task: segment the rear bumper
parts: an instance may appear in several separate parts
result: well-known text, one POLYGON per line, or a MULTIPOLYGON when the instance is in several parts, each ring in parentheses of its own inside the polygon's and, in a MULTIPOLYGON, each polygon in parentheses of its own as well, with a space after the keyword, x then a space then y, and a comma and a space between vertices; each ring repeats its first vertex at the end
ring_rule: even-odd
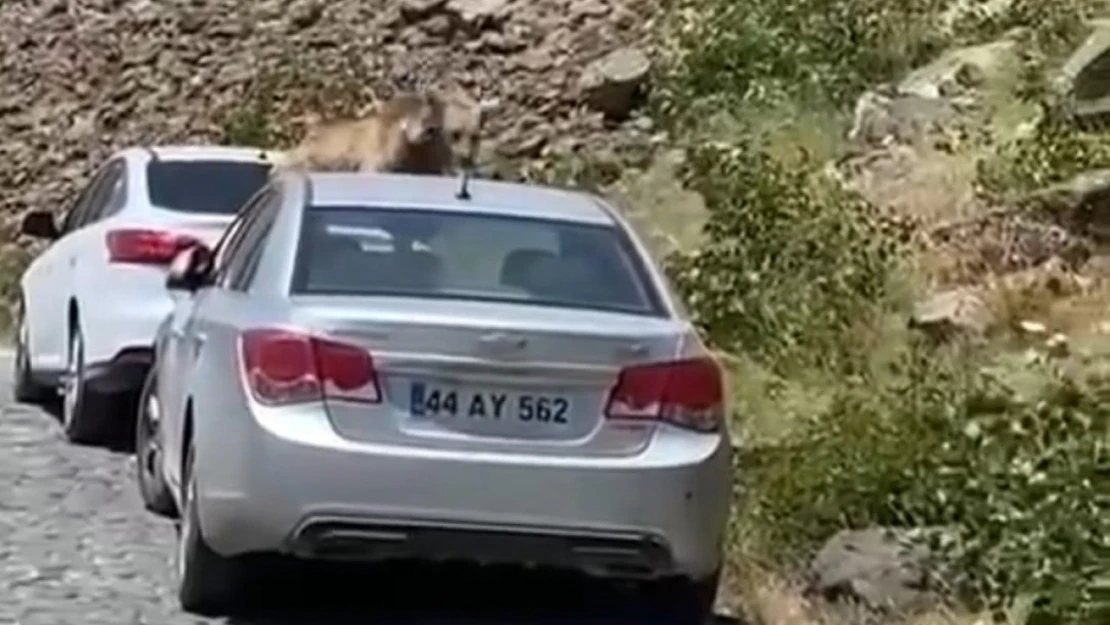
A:
POLYGON ((368 561, 397 558, 463 560, 562 567, 611 577, 709 576, 719 567, 731 492, 731 448, 726 438, 669 430, 657 436, 643 453, 628 458, 544 458, 524 455, 486 454, 357 443, 340 438, 319 410, 306 410, 255 415, 242 419, 221 415, 222 432, 197 438, 200 523, 207 542, 219 553, 280 552, 311 558, 336 558, 368 561), (232 436, 225 427, 232 422, 242 429, 232 436))
POLYGON ((88 364, 86 372, 88 383, 92 390, 98 393, 112 394, 138 391, 142 386, 154 360, 154 352, 152 347, 130 347, 122 350, 109 361, 88 364))
MULTIPOLYGON (((137 391, 141 388, 154 361, 153 347, 130 347, 122 350, 109 360, 86 364, 86 379, 94 393, 113 394, 137 391)), ((45 387, 59 388, 65 372, 61 370, 40 371, 32 373, 35 383, 45 387)))
POLYGON ((662 536, 646 532, 595 531, 485 524, 418 521, 413 519, 388 521, 365 518, 310 515, 294 530, 286 546, 286 551, 304 558, 350 560, 377 560, 400 558, 430 561, 455 559, 497 564, 539 563, 547 566, 586 571, 596 575, 626 578, 649 577, 674 570, 673 549, 662 536))

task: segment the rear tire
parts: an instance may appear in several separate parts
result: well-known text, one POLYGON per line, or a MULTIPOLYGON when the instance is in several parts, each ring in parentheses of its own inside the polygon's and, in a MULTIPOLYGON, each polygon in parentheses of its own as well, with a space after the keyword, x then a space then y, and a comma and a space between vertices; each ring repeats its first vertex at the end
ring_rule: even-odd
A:
POLYGON ((35 405, 43 405, 57 399, 56 389, 36 382, 30 364, 30 356, 28 351, 29 337, 29 331, 22 303, 19 307, 14 362, 14 370, 13 374, 14 386, 13 393, 15 401, 35 405))
POLYGON ((211 549, 205 542, 200 528, 194 467, 194 444, 190 441, 187 447, 182 479, 182 508, 181 521, 177 524, 178 542, 176 567, 179 603, 184 611, 205 616, 217 616, 225 614, 235 607, 242 592, 247 588, 248 572, 245 562, 222 556, 211 549))
POLYGON ((172 495, 166 482, 162 471, 164 440, 161 433, 162 416, 155 392, 157 388, 155 370, 152 368, 146 379, 139 397, 135 431, 135 449, 136 477, 141 496, 146 509, 158 515, 170 518, 176 518, 178 514, 172 495))
POLYGON ((83 336, 80 326, 75 324, 71 332, 66 371, 63 375, 62 406, 62 425, 66 438, 71 442, 81 444, 99 444, 107 441, 110 437, 108 422, 114 416, 111 412, 111 404, 92 390, 86 378, 84 343, 83 336))

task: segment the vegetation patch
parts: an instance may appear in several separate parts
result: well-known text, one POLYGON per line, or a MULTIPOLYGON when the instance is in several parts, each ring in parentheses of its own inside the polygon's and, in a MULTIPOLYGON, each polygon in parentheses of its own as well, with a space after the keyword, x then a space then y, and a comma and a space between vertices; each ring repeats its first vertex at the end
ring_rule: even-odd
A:
POLYGON ((1108 577, 1110 424, 1106 357, 1059 359, 1035 350, 1019 357, 1007 352, 1008 343, 934 345, 904 329, 909 294, 919 291, 912 254, 883 212, 821 175, 828 130, 780 132, 787 123, 770 112, 789 112, 793 119, 844 119, 854 98, 867 88, 896 79, 953 45, 981 42, 1009 33, 1018 39, 1024 65, 1020 96, 1041 104, 1045 113, 1028 134, 998 146, 980 166, 978 187, 1001 202, 1096 167, 1110 167, 1110 145, 1103 133, 1078 128, 1056 113, 1047 88, 1047 71, 1086 34, 1085 22, 1103 2, 1053 3, 1017 0, 991 13, 973 2, 962 12, 949 0, 882 2, 679 0, 663 19, 663 58, 652 105, 687 153, 683 183, 703 196, 709 213, 704 246, 674 254, 669 261, 672 276, 710 342, 722 352, 733 374, 734 426, 747 444, 739 458, 731 550, 733 574, 747 578, 752 567, 789 579, 837 529, 876 526, 946 528, 944 544, 933 545, 948 564, 943 581, 960 604, 1015 623, 1099 623, 1099 581, 1108 577))

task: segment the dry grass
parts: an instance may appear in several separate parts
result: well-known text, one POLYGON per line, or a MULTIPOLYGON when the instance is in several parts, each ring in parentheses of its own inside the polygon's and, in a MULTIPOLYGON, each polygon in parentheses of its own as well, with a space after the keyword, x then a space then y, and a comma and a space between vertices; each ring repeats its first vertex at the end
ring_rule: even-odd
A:
POLYGON ((702 229, 707 217, 706 207, 700 196, 682 188, 677 174, 683 158, 682 151, 669 151, 660 154, 646 171, 628 170, 613 184, 604 190, 605 194, 620 208, 659 258, 673 251, 694 249, 702 242, 702 229))
POLYGON ((801 372, 789 379, 778 376, 751 360, 742 356, 717 352, 726 372, 726 382, 734 420, 731 425, 733 439, 751 447, 773 446, 789 439, 795 428, 809 416, 821 412, 834 395, 827 379, 820 379, 820 374, 801 372))
POLYGON ((975 198, 974 187, 976 176, 976 155, 968 152, 947 153, 930 149, 916 149, 906 146, 891 146, 885 149, 872 153, 852 181, 852 186, 875 205, 889 208, 901 215, 912 216, 928 226, 947 221, 965 219, 981 209, 975 198))
POLYGON ((992 276, 985 281, 984 293, 986 302, 995 314, 997 327, 1001 330, 1009 330, 1029 335, 1029 328, 1021 328, 1023 321, 1042 325, 1046 334, 1059 333, 1076 336, 1094 336, 1110 334, 1110 281, 1100 277, 1090 277, 1068 271, 1055 262, 1037 268, 1002 276, 992 276))

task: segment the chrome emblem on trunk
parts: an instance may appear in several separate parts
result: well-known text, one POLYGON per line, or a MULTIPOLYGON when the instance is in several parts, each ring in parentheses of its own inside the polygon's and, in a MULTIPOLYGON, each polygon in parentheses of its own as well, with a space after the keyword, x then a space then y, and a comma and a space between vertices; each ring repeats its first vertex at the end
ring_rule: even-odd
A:
POLYGON ((479 340, 479 343, 484 350, 490 353, 497 354, 505 354, 523 349, 527 346, 527 341, 523 336, 515 335, 503 332, 496 331, 482 335, 479 340))

